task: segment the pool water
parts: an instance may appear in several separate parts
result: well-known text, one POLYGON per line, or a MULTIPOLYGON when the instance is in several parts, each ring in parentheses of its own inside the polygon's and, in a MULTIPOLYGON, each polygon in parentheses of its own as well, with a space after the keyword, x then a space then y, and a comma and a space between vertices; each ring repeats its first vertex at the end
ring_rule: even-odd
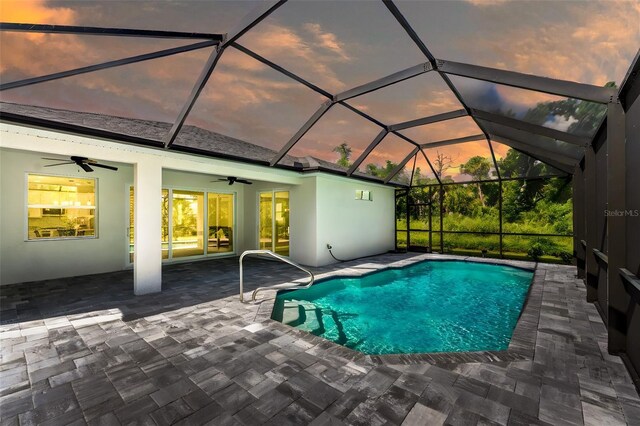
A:
POLYGON ((354 278, 335 278, 320 282, 307 289, 282 292, 277 296, 272 318, 344 346, 368 354, 387 354, 500 350, 507 349, 533 277, 532 271, 500 265, 460 261, 425 261, 402 268, 386 270, 354 278))

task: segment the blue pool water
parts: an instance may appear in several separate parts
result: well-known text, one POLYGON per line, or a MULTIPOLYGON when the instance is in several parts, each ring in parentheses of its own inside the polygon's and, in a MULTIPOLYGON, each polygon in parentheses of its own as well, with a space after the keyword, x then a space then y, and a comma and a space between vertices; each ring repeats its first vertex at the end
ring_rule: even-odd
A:
POLYGON ((459 261, 426 261, 403 268, 386 270, 355 278, 336 278, 317 283, 310 288, 284 292, 277 296, 272 318, 355 350, 370 354, 385 354, 501 350, 507 349, 533 277, 533 272, 507 266, 459 261))

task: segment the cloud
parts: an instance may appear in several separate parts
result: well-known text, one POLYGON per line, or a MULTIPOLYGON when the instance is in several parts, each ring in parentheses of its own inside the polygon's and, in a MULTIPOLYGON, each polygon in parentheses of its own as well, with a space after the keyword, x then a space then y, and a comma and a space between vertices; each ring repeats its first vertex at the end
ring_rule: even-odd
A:
MULTIPOLYGON (((271 23, 263 23, 259 30, 249 32, 240 39, 240 43, 263 56, 306 79, 311 81, 329 90, 342 90, 346 87, 332 68, 332 64, 345 61, 343 49, 338 43, 337 47, 343 54, 337 54, 335 49, 327 49, 327 45, 320 45, 312 40, 307 40, 293 28, 271 23)), ((319 33, 326 35, 329 40, 334 36, 329 33, 319 33)))
POLYGON ((579 121, 579 120, 573 117, 566 118, 562 116, 555 115, 545 122, 543 126, 547 127, 566 132, 571 125, 579 121))
POLYGON ((416 142, 422 144, 461 137, 474 135, 482 133, 471 117, 462 117, 454 119, 432 124, 406 129, 401 132, 416 142))
POLYGON ((70 25, 74 23, 76 19, 76 14, 71 8, 48 6, 44 0, 3 0, 0 10, 0 19, 4 22, 27 23, 40 23, 64 25, 70 25))
POLYGON ((506 0, 465 0, 466 2, 479 7, 500 5, 508 1, 506 0))
MULTIPOLYGON (((0 38, 0 47, 2 51, 2 60, 0 64, 0 73, 12 72, 18 76, 25 75, 29 76, 41 74, 48 69, 59 67, 60 58, 64 57, 73 65, 73 57, 69 58, 62 54, 66 48, 82 50, 79 42, 75 36, 69 35, 53 39, 50 35, 39 33, 27 33, 3 32, 0 38)), ((77 17, 75 12, 69 8, 48 6, 43 0, 3 0, 0 10, 0 20, 4 22, 69 25, 74 24, 77 17)), ((7 80, 5 75, 2 80, 7 80)))
POLYGON ((340 56, 343 60, 348 61, 352 58, 345 52, 342 44, 338 40, 335 34, 323 31, 319 23, 306 23, 302 27, 312 34, 313 34, 319 46, 329 50, 334 53, 340 56))
MULTIPOLYGON (((607 1, 605 2, 566 2, 565 19, 554 21, 542 20, 543 25, 531 25, 503 26, 502 30, 475 38, 473 45, 477 63, 487 64, 487 57, 492 58, 488 65, 526 73, 593 84, 601 86, 613 79, 619 83, 624 76, 640 44, 640 3, 629 1, 607 1)), ((483 16, 483 19, 501 19, 502 15, 483 16)))

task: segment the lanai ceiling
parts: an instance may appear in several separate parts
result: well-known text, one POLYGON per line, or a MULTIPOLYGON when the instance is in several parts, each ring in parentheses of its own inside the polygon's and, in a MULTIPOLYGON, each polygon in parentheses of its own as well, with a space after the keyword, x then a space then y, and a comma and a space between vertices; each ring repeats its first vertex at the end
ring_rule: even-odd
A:
POLYGON ((3 2, 0 40, 2 52, 0 93, 3 120, 64 129, 170 149, 186 150, 289 168, 321 169, 358 177, 367 176, 369 163, 389 168, 381 180, 392 183, 407 168, 419 167, 423 174, 439 180, 433 164, 442 155, 451 160, 450 176, 456 181, 468 180, 457 167, 476 155, 492 161, 495 179, 500 178, 500 161, 511 148, 549 165, 556 173, 571 173, 606 115, 608 103, 617 99, 617 89, 640 45, 640 7, 637 2, 519 2, 469 0, 449 2, 361 1, 280 1, 250 2, 152 1, 132 2, 12 1, 3 2), (244 141, 256 147, 254 156, 235 155, 227 146, 244 141), (350 149, 349 165, 339 166, 336 148, 345 143, 350 149), (111 126, 98 116, 120 117, 111 126))

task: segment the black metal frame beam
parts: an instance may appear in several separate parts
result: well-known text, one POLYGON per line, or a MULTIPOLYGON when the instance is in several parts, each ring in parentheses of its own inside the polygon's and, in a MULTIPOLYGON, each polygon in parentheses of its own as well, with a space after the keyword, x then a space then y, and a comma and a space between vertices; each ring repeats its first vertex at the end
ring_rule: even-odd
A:
MULTIPOLYGON (((626 352, 628 335, 627 336, 629 296, 625 289, 625 283, 619 273, 619 269, 626 267, 626 249, 627 231, 625 215, 619 216, 614 214, 607 217, 607 248, 608 262, 607 269, 608 295, 607 299, 608 303, 608 351, 612 354, 626 352)), ((607 140, 606 144, 607 162, 607 211, 622 212, 626 211, 626 179, 625 114, 621 103, 617 101, 608 103, 607 118, 607 140)))
MULTIPOLYGON (((414 185, 413 188, 424 188, 432 186, 438 186, 461 185, 475 184, 482 183, 498 183, 498 178, 493 180, 476 180, 461 182, 451 182, 435 183, 419 185, 414 185)), ((571 175, 568 174, 563 175, 547 175, 531 177, 505 177, 500 179, 502 181, 530 180, 531 181, 538 180, 542 180, 554 178, 565 178, 571 175)))
POLYGON ((152 30, 135 29, 113 28, 82 26, 54 25, 48 24, 14 23, 10 23, 2 22, 0 25, 0 31, 15 32, 31 32, 35 33, 68 34, 102 36, 136 37, 153 38, 178 39, 199 39, 212 40, 218 42, 222 42, 224 38, 223 34, 172 31, 152 30))
POLYGON ((165 140, 165 148, 169 148, 175 141, 188 116, 209 79, 211 75, 226 47, 234 42, 252 28, 257 25, 274 11, 285 3, 287 0, 265 0, 257 5, 250 13, 246 15, 233 31, 227 35, 216 51, 212 52, 200 74, 187 100, 184 104, 165 140))
POLYGON ((392 0, 383 0, 385 5, 403 28, 407 34, 414 42, 418 48, 429 61, 432 67, 440 76, 452 92, 458 101, 463 107, 469 117, 470 116, 475 123, 482 132, 487 140, 489 139, 489 134, 483 127, 476 118, 471 115, 470 109, 457 89, 448 76, 444 73, 437 69, 437 60, 424 43, 400 11, 392 0))
POLYGON ((278 153, 273 158, 270 162, 270 165, 273 166, 279 162, 290 150, 311 128, 334 104, 332 101, 325 101, 318 109, 292 137, 278 153))
POLYGON ((347 175, 350 176, 355 172, 364 160, 383 139, 388 135, 389 131, 385 128, 379 132, 374 139, 369 145, 362 153, 354 162, 347 171, 347 175))
MULTIPOLYGON (((396 176, 405 166, 409 162, 412 157, 415 157, 420 148, 416 147, 394 168, 384 180, 385 185, 392 180, 392 178, 396 176)), ((411 186, 412 179, 410 179, 409 184, 411 186)), ((415 168, 415 161, 414 163, 414 170, 415 168)), ((412 174, 413 177, 413 171, 412 174)))
POLYGON ((418 35, 392 0, 383 0, 383 2, 389 11, 403 28, 407 34, 412 40, 423 54, 429 61, 434 69, 436 68, 436 59, 418 35))
POLYGON ((544 136, 579 146, 584 148, 590 144, 592 139, 584 136, 576 135, 543 126, 530 123, 517 119, 497 114, 475 109, 471 109, 471 115, 479 119, 485 120, 492 123, 510 127, 536 135, 544 136))
POLYGON ((451 139, 432 142, 421 145, 421 148, 426 149, 437 147, 450 145, 455 144, 460 144, 468 142, 483 140, 487 139, 484 134, 475 135, 457 138, 451 139))
POLYGON ((573 168, 578 161, 573 159, 561 156, 557 154, 542 150, 527 144, 514 140, 496 135, 491 135, 491 140, 507 145, 532 157, 548 164, 556 168, 569 174, 572 174, 573 168), (548 157, 550 154, 552 158, 548 157))
POLYGON ((451 75, 455 75, 519 88, 587 101, 606 104, 618 95, 616 88, 603 87, 569 81, 561 80, 487 67, 437 59, 436 66, 438 71, 451 75))
POLYGON ((267 59, 255 52, 236 42, 232 42, 231 46, 240 51, 264 64, 294 80, 300 83, 333 101, 334 96, 330 93, 305 79, 295 74, 275 63, 267 59))
POLYGON ((46 82, 78 75, 92 72, 141 62, 164 57, 218 45, 217 41, 206 41, 197 43, 134 56, 83 67, 51 74, 0 84, 0 91, 8 90, 46 82))
POLYGON ((443 113, 416 119, 394 124, 388 126, 389 130, 393 132, 415 127, 426 125, 457 118, 464 117, 468 115, 465 109, 457 110, 443 113))
POLYGON ((334 100, 338 102, 345 101, 386 87, 420 75, 432 70, 432 67, 430 63, 423 63, 408 68, 356 87, 342 92, 335 95, 334 100))
POLYGON ((507 126, 492 124, 487 129, 490 135, 495 135, 512 140, 516 140, 525 144, 554 156, 558 155, 562 157, 570 158, 574 160, 574 165, 584 157, 584 148, 568 145, 565 150, 560 146, 556 146, 552 143, 541 142, 537 136, 527 132, 507 126))
MULTIPOLYGON (((169 55, 217 45, 216 51, 212 53, 164 142, 165 149, 173 144, 193 107, 225 49, 231 46, 293 79, 329 99, 302 127, 272 160, 269 164, 274 167, 334 103, 339 103, 352 111, 383 129, 346 173, 349 177, 387 134, 392 133, 418 148, 435 174, 435 170, 423 148, 429 148, 456 143, 455 139, 421 145, 402 134, 399 130, 465 116, 471 117, 487 139, 498 177, 497 163, 490 139, 507 139, 520 145, 519 150, 570 174, 566 167, 572 154, 530 145, 534 142, 526 137, 509 137, 487 131, 479 119, 532 135, 541 135, 583 147, 590 141, 586 138, 486 112, 469 108, 448 75, 458 75, 475 79, 600 103, 609 103, 615 94, 615 89, 601 87, 450 61, 436 59, 400 11, 392 0, 383 0, 384 4, 429 62, 416 65, 334 95, 237 43, 239 38, 284 4, 287 0, 271 0, 262 2, 242 20, 235 30, 226 35, 185 32, 30 24, 0 23, 0 30, 47 33, 187 39, 207 39, 205 42, 123 59, 0 85, 0 91, 24 86, 169 55), (387 125, 344 101, 417 76, 433 70, 437 71, 464 109, 394 124, 387 125)), ((472 139, 458 138, 458 144, 472 139)))
POLYGON ((592 249, 599 247, 598 216, 600 212, 598 207, 597 186, 598 177, 597 172, 597 162, 595 146, 591 146, 586 149, 584 161, 584 187, 592 189, 585 192, 585 236, 586 244, 585 248, 586 266, 585 270, 586 278, 585 282, 587 292, 586 297, 588 302, 598 302, 598 266, 595 259, 592 255, 592 249))
POLYGON ((441 186, 442 183, 441 178, 436 174, 435 169, 424 151, 422 147, 420 147, 420 151, 425 159, 431 170, 436 179, 441 186))

